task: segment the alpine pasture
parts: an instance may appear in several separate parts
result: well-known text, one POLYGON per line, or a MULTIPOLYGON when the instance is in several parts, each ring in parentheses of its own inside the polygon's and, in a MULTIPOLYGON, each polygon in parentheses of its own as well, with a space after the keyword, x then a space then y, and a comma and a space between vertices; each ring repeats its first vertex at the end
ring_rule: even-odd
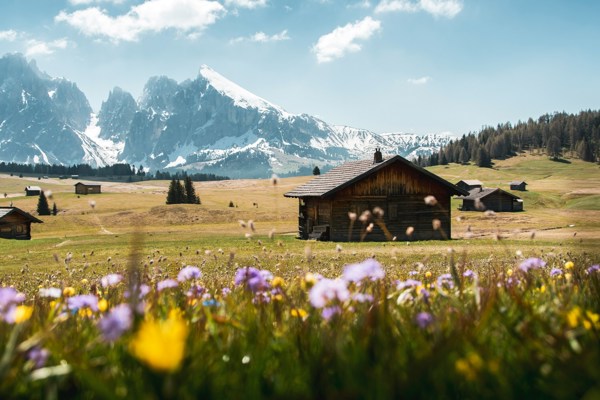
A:
POLYGON ((524 201, 524 213, 461 212, 453 199, 452 240, 423 242, 378 242, 338 243, 297 240, 298 202, 281 195, 312 177, 195 183, 202 205, 165 205, 168 181, 102 182, 102 195, 75 195, 72 179, 0 176, 1 206, 12 204, 35 216, 37 197, 24 197, 26 185, 40 185, 60 210, 57 216, 40 217, 45 223, 32 226, 32 241, 0 240, 0 398, 394 398, 405 397, 432 398, 595 398, 600 395, 600 178, 598 165, 573 159, 566 163, 553 162, 542 156, 524 155, 498 162, 490 169, 453 164, 430 169, 452 183, 462 179, 479 179, 488 187, 508 188, 508 182, 516 179, 528 181, 528 192, 516 192, 524 201))

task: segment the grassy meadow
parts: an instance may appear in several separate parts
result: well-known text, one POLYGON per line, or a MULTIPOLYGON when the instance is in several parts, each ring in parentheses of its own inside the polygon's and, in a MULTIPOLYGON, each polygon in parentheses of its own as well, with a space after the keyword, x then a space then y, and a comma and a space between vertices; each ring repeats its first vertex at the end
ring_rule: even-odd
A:
POLYGON ((491 169, 454 165, 432 167, 431 171, 454 183, 461 179, 479 179, 488 187, 507 189, 509 180, 526 180, 528 192, 513 192, 524 199, 524 213, 483 213, 458 211, 459 201, 453 200, 452 240, 436 242, 336 243, 296 240, 298 201, 281 195, 312 177, 194 183, 202 205, 164 205, 169 181, 102 182, 102 195, 74 195, 75 180, 0 175, 0 206, 12 204, 36 216, 37 197, 23 196, 26 185, 40 185, 59 209, 59 216, 40 217, 45 223, 32 225, 32 241, 0 240, 0 398, 382 398, 414 397, 421 398, 600 398, 600 274, 595 266, 600 264, 600 166, 573 159, 558 164, 542 156, 525 155, 498 162, 491 169))

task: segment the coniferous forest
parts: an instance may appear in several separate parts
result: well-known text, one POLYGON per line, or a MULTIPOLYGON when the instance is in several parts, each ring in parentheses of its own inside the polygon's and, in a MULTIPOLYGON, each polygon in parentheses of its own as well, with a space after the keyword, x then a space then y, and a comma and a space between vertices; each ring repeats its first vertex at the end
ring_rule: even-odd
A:
POLYGON ((563 157, 579 158, 585 161, 594 162, 600 160, 600 111, 587 110, 576 114, 568 114, 564 112, 542 115, 536 120, 530 118, 525 122, 519 121, 514 125, 509 122, 492 127, 483 127, 479 132, 470 133, 450 142, 438 152, 426 157, 419 157, 416 162, 422 166, 444 165, 450 163, 473 163, 481 167, 490 167, 493 159, 505 159, 526 151, 535 154, 546 154, 550 157, 557 160, 563 157))

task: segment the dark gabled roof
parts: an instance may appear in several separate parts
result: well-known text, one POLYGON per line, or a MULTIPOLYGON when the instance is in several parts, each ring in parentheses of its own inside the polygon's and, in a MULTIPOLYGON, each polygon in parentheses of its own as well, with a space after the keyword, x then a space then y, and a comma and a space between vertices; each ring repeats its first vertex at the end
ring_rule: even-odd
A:
POLYGON ((528 184, 524 181, 512 181, 508 184, 511 185, 519 185, 523 184, 527 185, 528 184))
POLYGON ((42 223, 44 222, 40 220, 30 214, 15 207, 0 207, 0 220, 6 216, 12 213, 20 214, 21 215, 32 222, 37 223, 42 223))
POLYGON ((416 165, 400 156, 396 155, 376 164, 371 160, 350 161, 334 168, 325 174, 319 176, 304 184, 299 186, 293 190, 284 194, 285 197, 293 197, 297 198, 310 197, 327 197, 370 175, 383 168, 394 163, 399 162, 409 167, 414 169, 450 189, 453 194, 466 194, 467 192, 434 174, 416 165))
POLYGON ((493 193, 497 192, 502 193, 506 195, 515 199, 520 199, 519 197, 512 194, 501 189, 497 188, 484 188, 480 189, 476 188, 469 191, 469 196, 458 196, 458 199, 467 200, 471 200, 482 199, 493 193))
POLYGON ((478 186, 483 186, 483 184, 481 181, 477 180, 462 180, 456 183, 457 186, 460 182, 463 182, 468 185, 471 186, 475 186, 480 185, 478 186))
POLYGON ((77 183, 73 185, 76 186, 81 185, 89 187, 102 186, 99 184, 86 184, 81 182, 77 182, 77 183))

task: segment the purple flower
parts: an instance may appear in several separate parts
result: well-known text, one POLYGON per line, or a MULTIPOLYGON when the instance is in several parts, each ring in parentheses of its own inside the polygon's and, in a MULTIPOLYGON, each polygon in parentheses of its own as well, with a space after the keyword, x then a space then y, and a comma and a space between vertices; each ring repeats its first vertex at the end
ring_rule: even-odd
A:
POLYGON ((178 286, 178 282, 172 279, 166 279, 157 283, 157 291, 160 292, 165 289, 172 288, 174 288, 178 286))
POLYGON ((560 275, 564 272, 561 269, 557 268, 552 268, 552 270, 550 272, 550 276, 553 277, 559 275, 560 275))
POLYGON ((85 308, 88 308, 95 312, 99 311, 98 310, 98 298, 93 295, 79 295, 68 298, 67 303, 69 309, 73 310, 77 310, 85 308))
POLYGON ((103 288, 111 287, 115 286, 123 280, 123 276, 120 274, 109 274, 101 278, 101 284, 103 288))
POLYGON ((538 269, 543 267, 547 264, 544 261, 538 258, 529 258, 520 263, 519 268, 522 271, 526 273, 530 271, 528 270, 534 269, 538 269))
POLYGON ((422 329, 426 328, 433 323, 433 317, 430 313, 426 312, 421 312, 416 315, 415 320, 416 324, 422 329))
POLYGON ((22 302, 26 300, 26 296, 22 293, 17 292, 14 288, 9 287, 0 288, 0 313, 6 311, 9 307, 22 302))
POLYGON ((374 259, 370 258, 360 263, 346 265, 343 273, 343 277, 346 281, 353 282, 359 282, 364 279, 368 278, 373 281, 381 279, 386 275, 380 263, 374 259))
POLYGON ((322 279, 315 284, 310 290, 309 295, 309 299, 314 308, 323 308, 331 301, 338 301, 343 302, 349 299, 350 294, 347 288, 347 282, 343 280, 339 279, 334 280, 330 279, 322 279))
POLYGON ((413 276, 418 275, 418 271, 413 271, 415 270, 411 271, 408 273, 409 276, 413 276))
POLYGON ((355 293, 352 297, 353 300, 359 303, 365 303, 367 302, 372 303, 374 299, 372 295, 368 294, 360 293, 355 293))
POLYGON ((98 326, 104 339, 105 340, 111 342, 117 340, 124 333, 132 327, 133 317, 131 309, 128 304, 119 304, 110 310, 110 312, 99 321, 98 326))
POLYGON ((463 273, 463 277, 471 278, 476 276, 476 273, 473 271, 469 269, 463 273))
POLYGON ((422 285, 422 282, 417 280, 412 279, 408 279, 405 281, 399 281, 397 284, 397 290, 404 290, 402 289, 417 287, 422 285))
POLYGON ((342 309, 338 306, 331 306, 333 307, 329 307, 323 308, 322 313, 322 318, 328 321, 333 317, 336 315, 341 315, 342 311, 342 309))
POLYGON ((454 282, 452 277, 451 274, 441 274, 437 279, 437 289, 441 289, 445 286, 447 286, 451 290, 454 286, 454 282))
POLYGON ((199 268, 195 266, 187 266, 183 268, 182 268, 178 274, 177 281, 182 282, 192 279, 198 279, 202 277, 202 274, 199 268))
POLYGON ((259 270, 253 267, 245 267, 239 269, 236 271, 235 280, 234 280, 236 285, 244 285, 250 290, 254 293, 265 291, 269 290, 271 286, 269 282, 273 277, 269 271, 265 270, 259 270))
POLYGON ((593 274, 591 273, 596 272, 600 271, 600 265, 594 265, 590 267, 585 271, 589 274, 593 274))
POLYGON ((186 294, 189 297, 198 297, 202 295, 205 291, 206 289, 199 285, 192 285, 186 294))
POLYGON ((62 290, 59 288, 40 288, 39 291, 38 295, 41 297, 58 298, 60 298, 62 294, 62 290))
MULTIPOLYGON (((139 292, 138 296, 140 300, 141 299, 147 295, 150 291, 150 287, 149 286, 145 284, 141 284, 139 287, 139 292)), ((125 291, 124 296, 125 298, 129 298, 130 297, 130 293, 129 291, 125 291)), ((136 284, 134 287, 135 290, 135 286, 138 286, 136 284)))
POLYGON ((26 354, 26 358, 30 361, 32 361, 35 369, 41 368, 45 366, 50 353, 48 350, 39 346, 35 346, 29 350, 26 354))
POLYGON ((227 297, 231 292, 231 289, 227 287, 223 287, 225 288, 222 288, 221 293, 223 297, 227 297))

